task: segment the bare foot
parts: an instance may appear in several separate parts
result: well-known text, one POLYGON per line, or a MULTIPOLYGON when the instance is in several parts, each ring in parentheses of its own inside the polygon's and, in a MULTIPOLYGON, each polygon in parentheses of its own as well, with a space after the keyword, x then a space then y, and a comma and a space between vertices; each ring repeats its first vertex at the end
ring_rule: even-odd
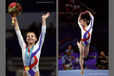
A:
POLYGON ((84 70, 82 68, 81 70, 81 75, 85 74, 84 73, 84 70))
POLYGON ((77 40, 77 45, 80 50, 80 44, 77 40))

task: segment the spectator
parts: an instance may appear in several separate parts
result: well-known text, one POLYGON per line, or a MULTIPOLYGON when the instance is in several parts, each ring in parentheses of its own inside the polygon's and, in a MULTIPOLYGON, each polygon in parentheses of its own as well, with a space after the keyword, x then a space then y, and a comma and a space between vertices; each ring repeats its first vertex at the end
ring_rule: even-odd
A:
POLYGON ((74 56, 71 55, 71 45, 68 45, 68 47, 66 51, 65 50, 65 54, 62 58, 63 69, 66 70, 72 70, 73 68, 72 60, 75 60, 74 56))
POLYGON ((68 44, 67 46, 66 53, 68 50, 71 54, 75 52, 74 51, 72 48, 72 45, 68 44))
POLYGON ((100 55, 97 60, 97 65, 98 69, 108 69, 108 56, 105 55, 104 51, 102 51, 101 50, 100 55))

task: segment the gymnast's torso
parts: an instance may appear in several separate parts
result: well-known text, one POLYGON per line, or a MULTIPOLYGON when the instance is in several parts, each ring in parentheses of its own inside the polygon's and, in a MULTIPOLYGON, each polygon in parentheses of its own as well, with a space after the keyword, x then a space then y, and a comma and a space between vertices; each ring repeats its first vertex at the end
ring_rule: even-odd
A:
POLYGON ((92 33, 93 29, 94 17, 92 15, 91 18, 89 25, 86 27, 85 28, 81 26, 80 22, 78 22, 78 24, 81 30, 81 41, 84 46, 87 46, 89 43, 90 45, 92 33))
POLYGON ((34 76, 37 71, 39 71, 39 60, 41 52, 41 49, 44 41, 46 30, 46 26, 44 25, 42 25, 42 28, 41 33, 39 37, 39 39, 33 47, 30 57, 30 59, 29 66, 27 65, 26 60, 27 59, 26 54, 28 54, 29 56, 30 52, 27 48, 28 48, 28 47, 25 42, 21 34, 20 30, 16 31, 16 33, 18 38, 19 44, 21 48, 22 52, 22 57, 24 65, 24 71, 26 72, 27 76, 34 76), (29 69, 27 71, 27 67, 29 67, 29 69))

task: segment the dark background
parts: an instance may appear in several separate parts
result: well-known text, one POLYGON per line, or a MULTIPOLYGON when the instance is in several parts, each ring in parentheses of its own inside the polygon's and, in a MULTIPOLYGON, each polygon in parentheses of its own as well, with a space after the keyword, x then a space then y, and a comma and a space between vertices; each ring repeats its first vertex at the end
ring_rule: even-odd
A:
MULTIPOLYGON (((103 51, 108 55, 108 36, 109 26, 108 19, 109 21, 108 16, 108 0, 59 0, 59 41, 61 45, 61 42, 65 39, 69 38, 69 40, 77 39, 79 41, 81 37, 80 28, 78 27, 77 20, 80 13, 81 12, 88 10, 93 14, 95 19, 94 21, 93 30, 91 42, 91 45, 94 45, 98 50, 98 52, 103 51), (68 7, 64 6, 67 4, 75 5, 78 6, 80 6, 80 8, 74 9, 72 7, 68 7), (74 4, 71 2, 74 1, 75 1, 74 4)), ((75 45, 74 45, 75 47, 77 46, 75 45)), ((67 40, 66 41, 67 43, 67 40)))
MULTIPOLYGON (((15 1, 20 3, 22 5, 23 11, 24 12, 43 12, 43 11, 47 12, 51 11, 49 12, 55 12, 56 10, 56 0, 7 0, 6 2, 6 6, 8 6, 9 3, 14 2, 15 2, 15 1)), ((5 7, 7 8, 9 7, 5 7)))

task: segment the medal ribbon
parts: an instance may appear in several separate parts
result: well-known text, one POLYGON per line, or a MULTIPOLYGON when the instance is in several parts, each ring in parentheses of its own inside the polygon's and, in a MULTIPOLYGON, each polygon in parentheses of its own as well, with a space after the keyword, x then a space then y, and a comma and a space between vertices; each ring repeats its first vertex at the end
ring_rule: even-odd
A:
POLYGON ((29 47, 27 47, 25 55, 26 60, 25 58, 26 62, 26 66, 29 66, 29 64, 31 56, 33 49, 33 45, 29 53, 28 50, 29 52, 29 47))
POLYGON ((41 48, 42 40, 42 31, 41 33, 40 40, 38 49, 33 53, 32 53, 29 64, 30 66, 29 65, 30 69, 29 71, 28 71, 31 76, 34 76, 35 74, 35 73, 32 68, 37 64, 38 60, 36 56, 35 56, 40 49, 41 48), (31 61, 34 56, 34 58, 35 60, 33 64, 31 64, 31 61))
MULTIPOLYGON (((34 62, 33 64, 29 66, 29 71, 27 72, 29 72, 31 76, 34 76, 35 72, 31 69, 38 63, 38 60, 36 56, 34 56, 35 61, 34 62)), ((24 70, 26 70, 26 67, 28 66, 24 66, 24 70)))

